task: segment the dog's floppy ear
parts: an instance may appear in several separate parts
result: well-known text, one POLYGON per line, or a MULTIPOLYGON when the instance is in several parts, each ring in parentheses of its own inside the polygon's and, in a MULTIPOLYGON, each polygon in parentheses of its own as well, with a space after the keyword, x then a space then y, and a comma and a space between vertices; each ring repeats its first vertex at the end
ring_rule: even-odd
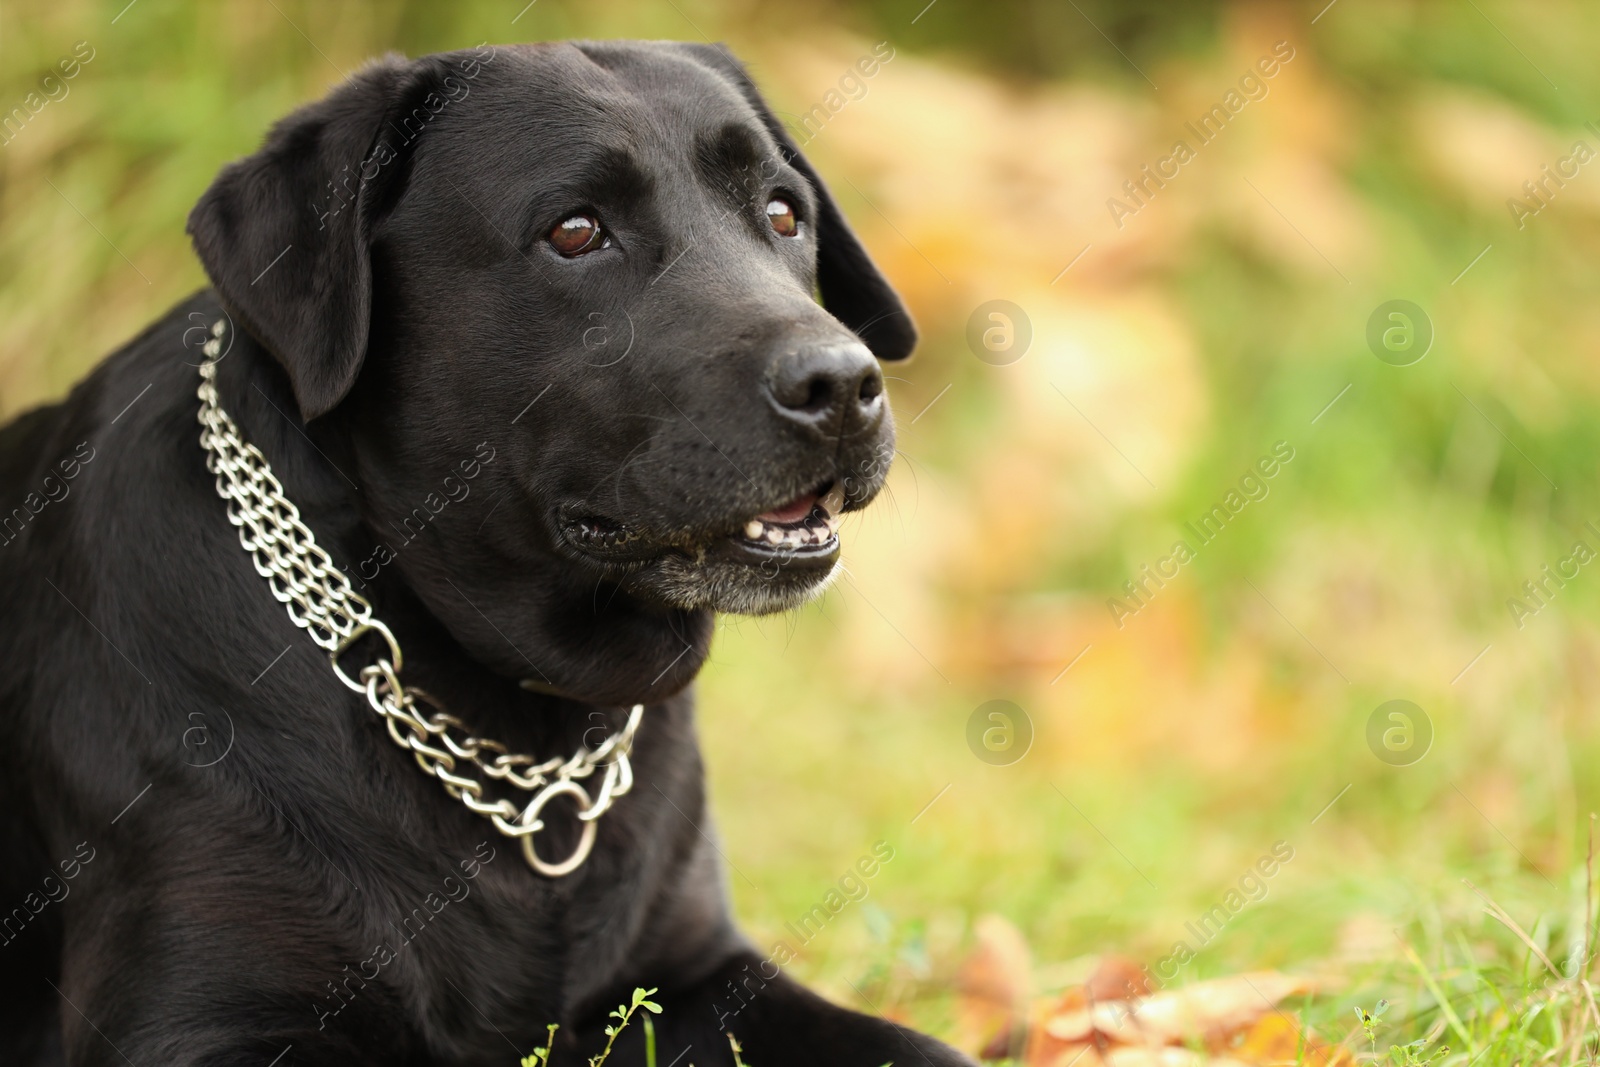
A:
POLYGON ((699 61, 729 79, 756 111, 787 161, 809 180, 818 197, 818 281, 824 308, 858 334, 879 360, 899 360, 910 356, 918 337, 907 309, 870 258, 822 180, 766 103, 744 68, 723 45, 687 44, 678 45, 699 61))
POLYGON ((378 143, 385 118, 408 82, 412 64, 392 55, 369 65, 322 100, 302 108, 278 123, 257 152, 223 168, 190 214, 187 227, 199 257, 223 303, 245 329, 261 341, 287 372, 303 419, 308 422, 335 407, 352 386, 365 355, 372 303, 369 243, 377 204, 402 167, 399 161, 380 160, 389 147, 378 143))

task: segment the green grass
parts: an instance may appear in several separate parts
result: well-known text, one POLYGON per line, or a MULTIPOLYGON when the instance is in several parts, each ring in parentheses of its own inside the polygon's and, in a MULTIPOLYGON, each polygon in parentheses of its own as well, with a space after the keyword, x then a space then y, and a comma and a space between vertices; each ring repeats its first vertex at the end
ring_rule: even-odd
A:
POLYGON ((1369 1058, 1408 1067, 1421 1063, 1506 1065, 1543 1063, 1562 1064, 1593 1063, 1600 1050, 1600 1013, 1595 1006, 1592 914, 1579 920, 1575 928, 1557 921, 1540 921, 1530 933, 1486 897, 1485 910, 1499 930, 1452 926, 1441 928, 1439 940, 1425 954, 1404 940, 1399 947, 1412 971, 1373 976, 1369 987, 1392 991, 1372 1002, 1373 1012, 1358 1011, 1358 1024, 1348 1042, 1369 1058))

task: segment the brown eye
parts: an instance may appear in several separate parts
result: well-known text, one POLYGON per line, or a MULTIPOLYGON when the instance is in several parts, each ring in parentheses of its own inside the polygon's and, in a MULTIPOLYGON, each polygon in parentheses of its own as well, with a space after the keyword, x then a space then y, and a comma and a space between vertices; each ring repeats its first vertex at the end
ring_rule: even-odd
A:
POLYGON ((798 231, 798 221, 791 205, 783 198, 773 198, 766 205, 766 213, 773 230, 779 235, 785 237, 795 237, 798 231))
POLYGON ((550 244, 563 256, 574 257, 604 246, 609 241, 597 218, 584 214, 578 214, 565 219, 552 230, 548 237, 550 244))

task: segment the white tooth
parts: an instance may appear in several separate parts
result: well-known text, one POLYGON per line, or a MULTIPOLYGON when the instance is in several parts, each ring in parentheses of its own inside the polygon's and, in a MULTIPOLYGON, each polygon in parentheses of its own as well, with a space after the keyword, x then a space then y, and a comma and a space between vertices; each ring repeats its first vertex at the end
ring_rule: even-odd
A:
POLYGON ((746 537, 751 540, 760 540, 764 529, 764 524, 758 520, 752 520, 746 524, 744 531, 746 537))
POLYGON ((830 517, 838 515, 842 509, 844 501, 844 493, 842 488, 836 485, 819 501, 826 515, 830 517))
POLYGON ((767 539, 770 544, 777 545, 783 540, 783 532, 775 528, 767 531, 767 539))

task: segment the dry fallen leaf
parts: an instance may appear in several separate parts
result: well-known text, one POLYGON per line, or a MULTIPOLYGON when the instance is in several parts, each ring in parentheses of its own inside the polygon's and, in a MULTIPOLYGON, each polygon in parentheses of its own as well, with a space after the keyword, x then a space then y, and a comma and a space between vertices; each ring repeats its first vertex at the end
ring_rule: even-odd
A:
POLYGON ((1314 985, 1305 979, 1268 971, 1212 979, 1127 1002, 1095 1002, 1082 1010, 1059 1013, 1044 1022, 1048 1033, 1059 1041, 1076 1042, 1106 1041, 1122 1044, 1176 1044, 1188 1039, 1199 1039, 1210 1045, 1248 1027, 1286 998, 1310 992, 1314 985))
POLYGON ((1113 1046, 1107 1050, 1102 1058, 1107 1067, 1250 1067, 1241 1061, 1225 1056, 1213 1056, 1181 1046, 1113 1046))
POLYGON ((1084 986, 1087 998, 1092 1001, 1132 1000, 1149 995, 1152 991, 1148 974, 1137 962, 1127 957, 1116 955, 1110 955, 1102 958, 1084 986))
MULTIPOLYGON (((1089 1045, 1092 1027, 1081 1027, 1081 1033, 1059 1039, 1052 1038, 1044 1029, 1050 1020, 1071 1017, 1089 1019, 1092 1006, 1102 1005, 1105 1018, 1119 1017, 1126 1012, 1125 1003, 1146 996, 1150 991, 1149 978, 1138 964, 1127 957, 1111 955, 1101 958, 1085 982, 1068 987, 1054 1002, 1043 1002, 1035 1006, 1029 1031, 1030 1038, 1028 1063, 1039 1062, 1064 1065, 1089 1045)), ((992 1049, 985 1048, 983 1055, 991 1055, 992 1049)), ((1084 1067, 1096 1067, 1091 1062, 1084 1067)))
POLYGON ((1213 1056, 1181 1046, 1158 1046, 1112 1045, 1102 1050, 1091 1045, 1063 1044, 1042 1053, 1032 1049, 1024 1062, 1029 1067, 1256 1067, 1228 1056, 1213 1056))
POLYGON ((1355 1061, 1349 1050, 1340 1045, 1331 1045, 1319 1039, 1295 1019, 1280 1012, 1274 1012, 1260 1018, 1229 1052, 1230 1056, 1260 1067, 1301 1064, 1307 1067, 1351 1067, 1355 1061))
POLYGON ((986 915, 975 924, 975 947, 958 971, 956 1004, 960 1043, 985 1059, 1016 1059, 1028 1067, 1354 1067, 1354 1057, 1342 1046, 1324 1041, 1278 1005, 1289 999, 1314 993, 1318 984, 1308 978, 1268 970, 1220 977, 1173 988, 1153 990, 1154 977, 1133 959, 1112 954, 1099 958, 1086 978, 1052 996, 1031 999, 1035 973, 1027 943, 1015 926, 997 915, 986 915))
POLYGON ((1025 1019, 1032 992, 1032 963, 1026 940, 1013 924, 999 915, 984 915, 975 924, 976 945, 961 967, 957 979, 958 1040, 964 1047, 981 1049, 984 1056, 1003 1057, 1013 1051, 1013 1038, 1025 1019))
POLYGON ((1314 991, 1311 980, 1274 971, 1254 972, 1208 980, 1150 994, 1146 972, 1125 958, 1109 957, 1101 961, 1088 981, 1034 1007, 1023 1062, 1032 1067, 1229 1067, 1263 1067, 1296 1062, 1303 1041, 1306 1067, 1350 1067, 1350 1056, 1343 1048, 1320 1042, 1276 1006, 1284 1000, 1314 991))

